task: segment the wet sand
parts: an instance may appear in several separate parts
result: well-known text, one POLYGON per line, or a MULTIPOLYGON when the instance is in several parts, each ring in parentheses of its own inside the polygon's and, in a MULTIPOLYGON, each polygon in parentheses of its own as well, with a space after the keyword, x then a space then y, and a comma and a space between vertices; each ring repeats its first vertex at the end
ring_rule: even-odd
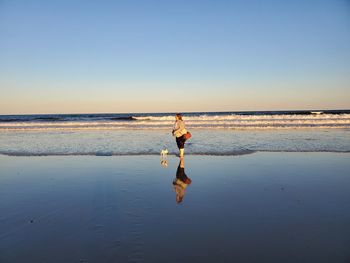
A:
POLYGON ((185 172, 192 182, 185 190, 185 195, 181 203, 177 203, 173 184, 180 159, 168 156, 168 168, 161 167, 159 156, 113 156, 109 157, 81 156, 17 157, 0 155, 0 262, 200 262, 350 262, 350 153, 269 153, 265 152, 241 156, 185 156, 185 172))

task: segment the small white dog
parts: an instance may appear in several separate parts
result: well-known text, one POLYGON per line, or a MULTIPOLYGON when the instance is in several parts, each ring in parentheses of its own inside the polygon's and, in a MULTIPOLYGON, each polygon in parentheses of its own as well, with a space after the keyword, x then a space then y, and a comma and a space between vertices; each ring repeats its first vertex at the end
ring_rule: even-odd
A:
POLYGON ((168 150, 169 149, 164 148, 166 149, 161 150, 160 154, 162 158, 166 158, 168 153, 169 153, 168 150))

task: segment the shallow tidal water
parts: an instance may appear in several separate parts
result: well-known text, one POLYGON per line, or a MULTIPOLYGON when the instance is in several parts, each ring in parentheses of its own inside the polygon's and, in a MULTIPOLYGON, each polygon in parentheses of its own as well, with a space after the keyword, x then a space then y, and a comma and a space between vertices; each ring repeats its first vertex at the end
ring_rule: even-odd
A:
POLYGON ((169 155, 167 168, 161 166, 159 156, 66 156, 20 157, 0 155, 0 262, 226 262, 350 262, 350 153, 277 153, 259 152, 253 154, 238 156, 185 156, 185 172, 192 182, 187 188, 182 202, 177 204, 173 183, 179 162, 178 158, 169 155))
MULTIPOLYGON (((175 140, 171 135, 171 127, 167 130, 90 130, 71 130, 27 131, 0 131, 0 154, 19 156, 54 155, 100 155, 104 156, 117 155, 158 155, 162 149, 167 148, 172 155, 177 152, 175 140)), ((279 152, 350 152, 350 129, 319 129, 312 129, 256 130, 207 130, 189 129, 193 136, 186 144, 186 153, 194 155, 240 155, 256 151, 279 152)))

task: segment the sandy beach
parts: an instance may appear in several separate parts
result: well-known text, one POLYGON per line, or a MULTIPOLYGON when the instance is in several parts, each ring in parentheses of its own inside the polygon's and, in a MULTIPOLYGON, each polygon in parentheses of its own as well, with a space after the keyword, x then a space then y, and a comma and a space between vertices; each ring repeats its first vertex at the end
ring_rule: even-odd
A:
POLYGON ((28 157, 0 156, 0 262, 8 263, 13 262, 348 262, 350 258, 350 179, 349 175, 350 153, 277 153, 260 152, 241 156, 185 156, 185 172, 192 182, 187 188, 182 202, 177 204, 173 184, 179 161, 176 157, 168 156, 168 168, 162 167, 158 156, 59 156, 28 157))

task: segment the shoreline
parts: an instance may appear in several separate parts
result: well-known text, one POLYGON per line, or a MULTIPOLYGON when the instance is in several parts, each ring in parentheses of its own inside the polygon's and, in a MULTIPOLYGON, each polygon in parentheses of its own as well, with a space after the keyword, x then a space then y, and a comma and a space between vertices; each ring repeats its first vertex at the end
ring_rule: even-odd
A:
MULTIPOLYGON (((76 154, 72 153, 65 153, 59 154, 55 153, 35 154, 1 153, 0 152, 0 156, 15 157, 46 157, 74 156, 78 157, 80 156, 103 157, 124 156, 129 157, 156 156, 160 157, 160 153, 129 153, 113 154, 103 153, 99 154, 91 153, 80 153, 76 154)), ((285 151, 259 150, 255 151, 246 151, 234 153, 221 153, 223 154, 215 153, 185 153, 185 157, 188 156, 210 156, 217 157, 224 156, 222 157, 230 156, 234 157, 237 156, 241 156, 254 154, 261 153, 282 153, 280 154, 287 153, 320 153, 349 154, 350 151, 292 151, 285 151)), ((166 156, 173 157, 178 157, 176 153, 170 153, 166 156)))

